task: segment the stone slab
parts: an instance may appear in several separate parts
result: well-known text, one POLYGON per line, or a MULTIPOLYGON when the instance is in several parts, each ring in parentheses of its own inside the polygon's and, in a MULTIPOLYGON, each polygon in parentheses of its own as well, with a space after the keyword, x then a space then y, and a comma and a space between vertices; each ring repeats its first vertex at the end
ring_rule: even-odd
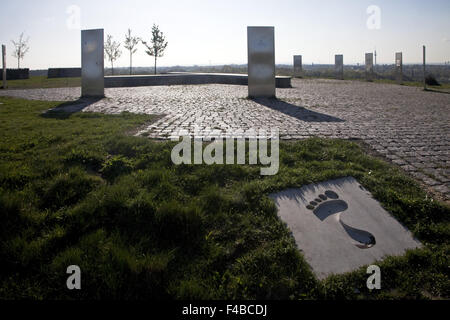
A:
POLYGON ((274 31, 274 27, 250 26, 247 29, 248 59, 248 96, 252 98, 270 98, 275 97, 276 93, 275 86, 275 54, 274 31))
POLYGON ((14 69, 8 69, 10 68, 6 69, 6 79, 9 80, 22 80, 29 79, 30 77, 30 71, 28 68, 14 69))
MULTIPOLYGON (((105 76, 105 88, 116 87, 126 87, 149 86, 180 85, 209 84, 223 84, 244 85, 248 85, 248 76, 244 74, 206 73, 195 73, 171 72, 166 74, 152 75, 133 75, 105 76)), ((276 88, 291 88, 291 77, 283 76, 276 76, 276 88)))
POLYGON ((81 68, 49 68, 47 73, 47 77, 50 78, 60 78, 77 77, 81 77, 81 68))
POLYGON ((387 256, 404 254, 407 249, 417 248, 421 246, 420 242, 414 239, 411 233, 392 216, 352 177, 347 177, 305 186, 299 189, 290 189, 270 195, 278 209, 278 215, 291 231, 299 248, 319 279, 323 279, 332 274, 339 274, 352 271, 362 266, 371 264, 382 259, 387 256))
POLYGON ((103 29, 94 29, 92 30, 82 30, 81 33, 81 79, 82 97, 104 97, 104 33, 103 29))

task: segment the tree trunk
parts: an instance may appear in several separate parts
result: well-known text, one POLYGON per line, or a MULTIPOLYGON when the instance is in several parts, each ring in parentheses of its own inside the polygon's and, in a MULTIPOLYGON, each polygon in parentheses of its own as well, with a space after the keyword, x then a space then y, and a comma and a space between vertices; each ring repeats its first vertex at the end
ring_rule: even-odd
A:
POLYGON ((111 60, 112 71, 112 75, 114 75, 114 69, 113 64, 113 60, 111 60))
POLYGON ((18 69, 20 69, 20 58, 18 58, 18 69))
POLYGON ((156 71, 157 57, 155 53, 155 57, 154 72, 155 76, 156 75, 156 71))
POLYGON ((132 75, 132 53, 130 49, 130 75, 132 75))

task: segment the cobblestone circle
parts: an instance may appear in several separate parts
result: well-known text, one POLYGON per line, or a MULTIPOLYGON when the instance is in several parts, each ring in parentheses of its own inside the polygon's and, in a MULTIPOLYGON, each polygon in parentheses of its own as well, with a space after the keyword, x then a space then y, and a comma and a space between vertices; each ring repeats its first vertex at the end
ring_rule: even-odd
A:
MULTIPOLYGON (((450 94, 426 91, 421 88, 386 84, 318 79, 312 80, 292 79, 293 87, 288 89, 277 89, 278 100, 263 99, 256 101, 247 99, 247 86, 217 85, 165 86, 106 89, 106 98, 87 105, 82 111, 89 112, 119 113, 123 111, 164 115, 161 119, 138 133, 152 138, 167 139, 186 131, 192 134, 195 126, 201 129, 209 128, 225 134, 225 131, 243 129, 278 128, 281 139, 301 139, 313 136, 348 139, 354 138, 361 139, 378 152, 442 195, 446 200, 450 199, 450 94)), ((1 90, 0 95, 12 96, 40 100, 63 101, 77 100, 80 95, 80 88, 58 88, 54 89, 1 90)))

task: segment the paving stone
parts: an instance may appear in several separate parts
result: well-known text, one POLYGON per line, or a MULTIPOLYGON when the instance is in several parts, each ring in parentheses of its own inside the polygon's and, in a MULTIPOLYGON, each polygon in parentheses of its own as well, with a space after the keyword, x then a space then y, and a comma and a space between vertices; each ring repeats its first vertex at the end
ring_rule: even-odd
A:
MULTIPOLYGON (((449 178, 450 155, 450 95, 423 91, 420 87, 413 87, 352 81, 342 81, 319 79, 292 79, 293 88, 277 89, 278 100, 263 100, 253 101, 246 98, 248 92, 246 86, 226 85, 161 86, 125 88, 109 88, 105 90, 107 98, 88 105, 83 111, 90 111, 116 114, 125 111, 131 112, 164 115, 161 120, 144 129, 140 133, 152 138, 166 139, 183 129, 193 132, 195 126, 220 130, 224 134, 229 128, 240 129, 279 128, 280 137, 287 139, 299 139, 316 136, 346 139, 350 137, 363 140, 411 173, 425 170, 441 182, 449 178), (439 168, 447 170, 447 174, 432 172, 439 168)), ((58 88, 54 89, 1 90, 0 95, 40 100, 63 101, 77 100, 81 92, 80 88, 58 88)), ((435 185, 434 190, 448 195, 448 188, 444 185, 435 185)), ((433 179, 427 182, 434 185, 437 180, 433 179)))

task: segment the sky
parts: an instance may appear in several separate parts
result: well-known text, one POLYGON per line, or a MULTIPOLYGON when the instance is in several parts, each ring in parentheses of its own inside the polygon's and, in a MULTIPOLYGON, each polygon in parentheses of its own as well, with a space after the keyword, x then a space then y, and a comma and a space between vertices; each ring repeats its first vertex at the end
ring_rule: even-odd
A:
MULTIPOLYGON (((12 1, 0 0, 2 16, 0 20, 0 42, 7 45, 7 64, 14 68, 18 63, 12 56, 13 47, 10 40, 17 40, 22 31, 29 40, 30 49, 20 66, 32 69, 46 69, 50 67, 79 67, 81 63, 81 29, 104 28, 105 36, 109 34, 117 41, 123 42, 129 27, 135 35, 146 40, 150 38, 151 27, 155 22, 165 34, 168 44, 164 57, 158 59, 158 66, 243 64, 247 63, 247 26, 275 26, 275 55, 277 64, 292 64, 293 55, 302 54, 304 64, 334 64, 334 54, 344 54, 344 64, 364 64, 364 53, 377 51, 377 63, 393 63, 395 52, 403 52, 404 63, 419 63, 422 59, 422 45, 427 45, 427 63, 442 63, 450 60, 450 0, 418 0, 328 0, 314 1, 292 0, 130 0, 69 0, 16 0, 12 1)), ((138 50, 133 57, 133 66, 153 66, 153 58, 145 54, 143 45, 139 45, 138 50)), ((129 67, 129 55, 122 45, 122 56, 116 61, 115 66, 129 67)))

